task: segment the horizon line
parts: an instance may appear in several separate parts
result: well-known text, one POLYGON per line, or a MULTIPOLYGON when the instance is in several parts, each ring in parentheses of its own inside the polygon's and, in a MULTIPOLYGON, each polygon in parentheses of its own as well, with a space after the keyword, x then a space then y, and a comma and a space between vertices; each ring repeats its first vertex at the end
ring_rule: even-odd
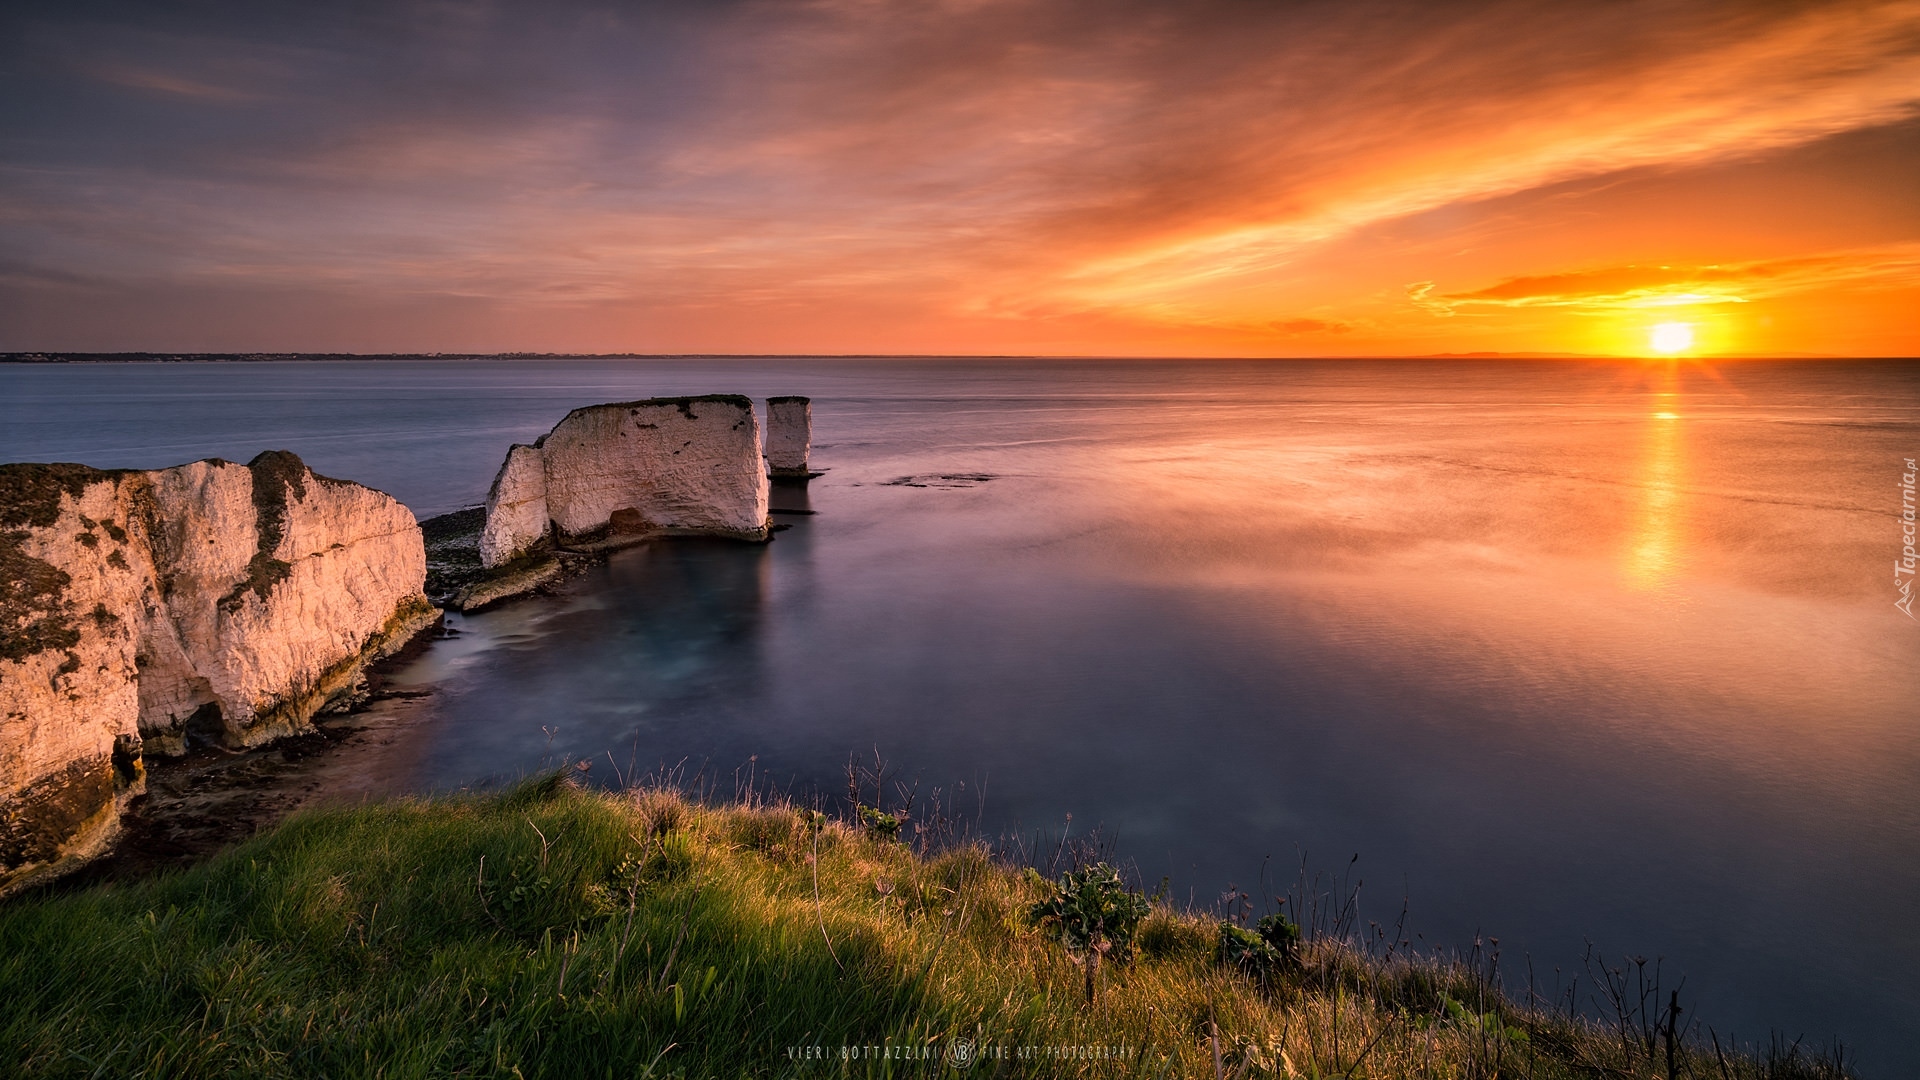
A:
POLYGON ((46 363, 189 362, 201 361, 268 362, 327 360, 511 360, 600 359, 663 360, 684 359, 751 360, 785 359, 921 360, 1256 361, 1505 360, 1645 361, 1687 362, 1692 361, 1839 360, 1872 361, 1917 359, 1906 355, 1855 355, 1812 353, 1751 353, 1664 355, 1530 351, 1477 351, 1427 353, 1261 355, 1223 354, 971 353, 776 352, 772 353, 682 352, 677 353, 482 351, 401 352, 283 351, 197 351, 171 350, 107 351, 24 350, 0 352, 0 363, 21 364, 46 363))

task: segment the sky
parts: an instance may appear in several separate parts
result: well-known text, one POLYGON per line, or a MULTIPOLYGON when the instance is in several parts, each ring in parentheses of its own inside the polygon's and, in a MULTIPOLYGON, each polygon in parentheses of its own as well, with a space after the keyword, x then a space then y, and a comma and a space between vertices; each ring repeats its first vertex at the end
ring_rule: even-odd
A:
POLYGON ((0 350, 810 353, 1313 356, 1514 353, 1741 355, 1920 354, 1920 0, 1551 3, 1234 0, 805 0, 719 2, 13 3, 0 10, 0 350))

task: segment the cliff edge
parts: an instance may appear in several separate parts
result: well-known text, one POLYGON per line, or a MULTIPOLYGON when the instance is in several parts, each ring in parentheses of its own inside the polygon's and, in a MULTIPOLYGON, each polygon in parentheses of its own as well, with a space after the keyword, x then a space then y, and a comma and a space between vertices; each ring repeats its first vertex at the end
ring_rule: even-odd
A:
POLYGON ((241 749, 309 728, 313 716, 357 696, 366 664, 397 649, 438 615, 424 596, 425 556, 419 527, 408 509, 380 491, 314 474, 292 453, 270 450, 245 466, 213 459, 156 471, 100 470, 76 464, 12 464, 0 470, 0 796, 0 894, 62 871, 101 851, 117 832, 119 809, 144 786, 143 755, 183 753, 190 741, 241 749))

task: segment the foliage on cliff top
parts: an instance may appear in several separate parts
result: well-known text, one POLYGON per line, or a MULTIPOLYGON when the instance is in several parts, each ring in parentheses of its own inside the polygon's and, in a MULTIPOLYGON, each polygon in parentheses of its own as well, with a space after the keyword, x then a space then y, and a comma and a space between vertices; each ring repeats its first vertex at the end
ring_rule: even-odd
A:
MULTIPOLYGON (((1297 971, 1263 982, 1219 958, 1217 921, 1155 904, 1140 924, 1133 961, 1106 965, 1100 995, 1089 1005, 1074 958, 1025 919, 1055 886, 997 861, 978 844, 927 852, 790 805, 704 806, 667 791, 585 794, 549 778, 500 795, 400 801, 307 814, 192 870, 155 879, 25 899, 0 909, 0 1049, 24 1076, 545 1077, 923 1075, 1407 1077, 1666 1077, 1669 1062, 1627 1037, 1504 997, 1472 963, 1370 956, 1350 943, 1324 938, 1301 944, 1297 971)), ((1802 1056, 1773 1060, 1680 1046, 1682 1075, 1743 1079, 1842 1075, 1802 1056)))
POLYGON ((64 597, 71 576, 46 561, 29 556, 18 544, 25 534, 0 529, 0 661, 19 662, 46 650, 70 650, 80 641, 80 632, 73 624, 64 597))
POLYGON ((733 394, 707 394, 675 397, 665 397, 582 406, 569 411, 561 423, 575 415, 605 409, 630 409, 646 407, 673 407, 690 419, 697 418, 692 409, 696 404, 709 403, 727 405, 751 411, 753 407, 753 401, 745 395, 733 394))
POLYGON ((76 499, 90 484, 113 479, 125 470, 102 470, 76 463, 0 463, 0 530, 22 527, 44 528, 57 521, 62 494, 76 499))
POLYGON ((247 464, 251 479, 251 500, 255 509, 256 549, 249 562, 247 577, 218 603, 221 608, 231 610, 238 607, 242 597, 249 590, 264 601, 276 585, 292 573, 292 563, 273 557, 284 537, 289 502, 304 500, 309 472, 299 457, 288 451, 264 451, 247 464))
POLYGON ((90 484, 112 479, 119 474, 72 463, 16 463, 0 465, 0 661, 18 662, 44 651, 71 649, 80 639, 79 631, 72 625, 63 598, 71 576, 49 563, 30 555, 20 546, 29 536, 22 528, 47 528, 58 520, 62 496, 77 498, 90 484))

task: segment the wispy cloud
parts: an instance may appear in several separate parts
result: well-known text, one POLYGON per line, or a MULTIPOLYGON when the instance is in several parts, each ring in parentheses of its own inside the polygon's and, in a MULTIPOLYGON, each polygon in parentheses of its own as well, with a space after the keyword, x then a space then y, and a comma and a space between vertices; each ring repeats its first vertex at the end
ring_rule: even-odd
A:
POLYGON ((91 74, 106 82, 138 90, 204 101, 236 101, 247 100, 255 96, 247 91, 214 84, 163 72, 132 67, 104 66, 93 69, 91 74))
POLYGON ((1348 2, 1163 4, 1146 0, 745 0, 729 4, 660 1, 642 5, 399 4, 347 14, 241 5, 0 17, 0 89, 19 105, 0 122, 0 243, 50 276, 207 290, 311 287, 374 298, 458 297, 514 310, 542 334, 594 311, 581 346, 646 347, 620 338, 636 325, 723 326, 710 340, 731 342, 742 310, 793 347, 963 347, 965 342, 1190 340, 1375 341, 1400 316, 1576 311, 1663 302, 1721 303, 1824 287, 1910 286, 1911 254, 1890 234, 1882 246, 1710 266, 1588 253, 1604 224, 1561 238, 1556 254, 1462 280, 1409 246, 1373 253, 1383 272, 1330 254, 1343 242, 1390 222, 1623 170, 1675 171, 1760 158, 1848 131, 1904 122, 1920 111, 1920 1, 1753 4, 1739 0, 1635 0, 1614 4, 1348 2))
POLYGON ((1471 307, 1562 307, 1594 311, 1736 304, 1806 292, 1848 288, 1910 289, 1920 286, 1920 243, 1732 265, 1692 266, 1624 266, 1510 279, 1482 289, 1430 298, 1426 289, 1410 295, 1415 303, 1445 313, 1471 307))
POLYGON ((1314 246, 1364 226, 1464 200, 1484 199, 1588 175, 1649 166, 1684 168, 1750 155, 1849 129, 1892 122, 1911 115, 1920 96, 1920 4, 1810 8, 1774 22, 1731 16, 1661 40, 1654 21, 1643 38, 1623 27, 1649 13, 1632 5, 1583 8, 1550 21, 1499 8, 1448 27, 1439 49, 1414 48, 1409 59, 1349 52, 1304 117, 1281 87, 1232 95, 1241 120, 1224 147, 1210 147, 1222 185, 1190 176, 1188 196, 1168 208, 1204 207, 1206 214, 1168 212, 1147 228, 1070 268, 1075 287, 1089 297, 1115 303, 1271 270, 1314 246), (1556 74, 1511 53, 1516 48, 1568 66, 1556 74), (1580 38, 1589 35, 1620 50, 1581 48, 1580 38))

